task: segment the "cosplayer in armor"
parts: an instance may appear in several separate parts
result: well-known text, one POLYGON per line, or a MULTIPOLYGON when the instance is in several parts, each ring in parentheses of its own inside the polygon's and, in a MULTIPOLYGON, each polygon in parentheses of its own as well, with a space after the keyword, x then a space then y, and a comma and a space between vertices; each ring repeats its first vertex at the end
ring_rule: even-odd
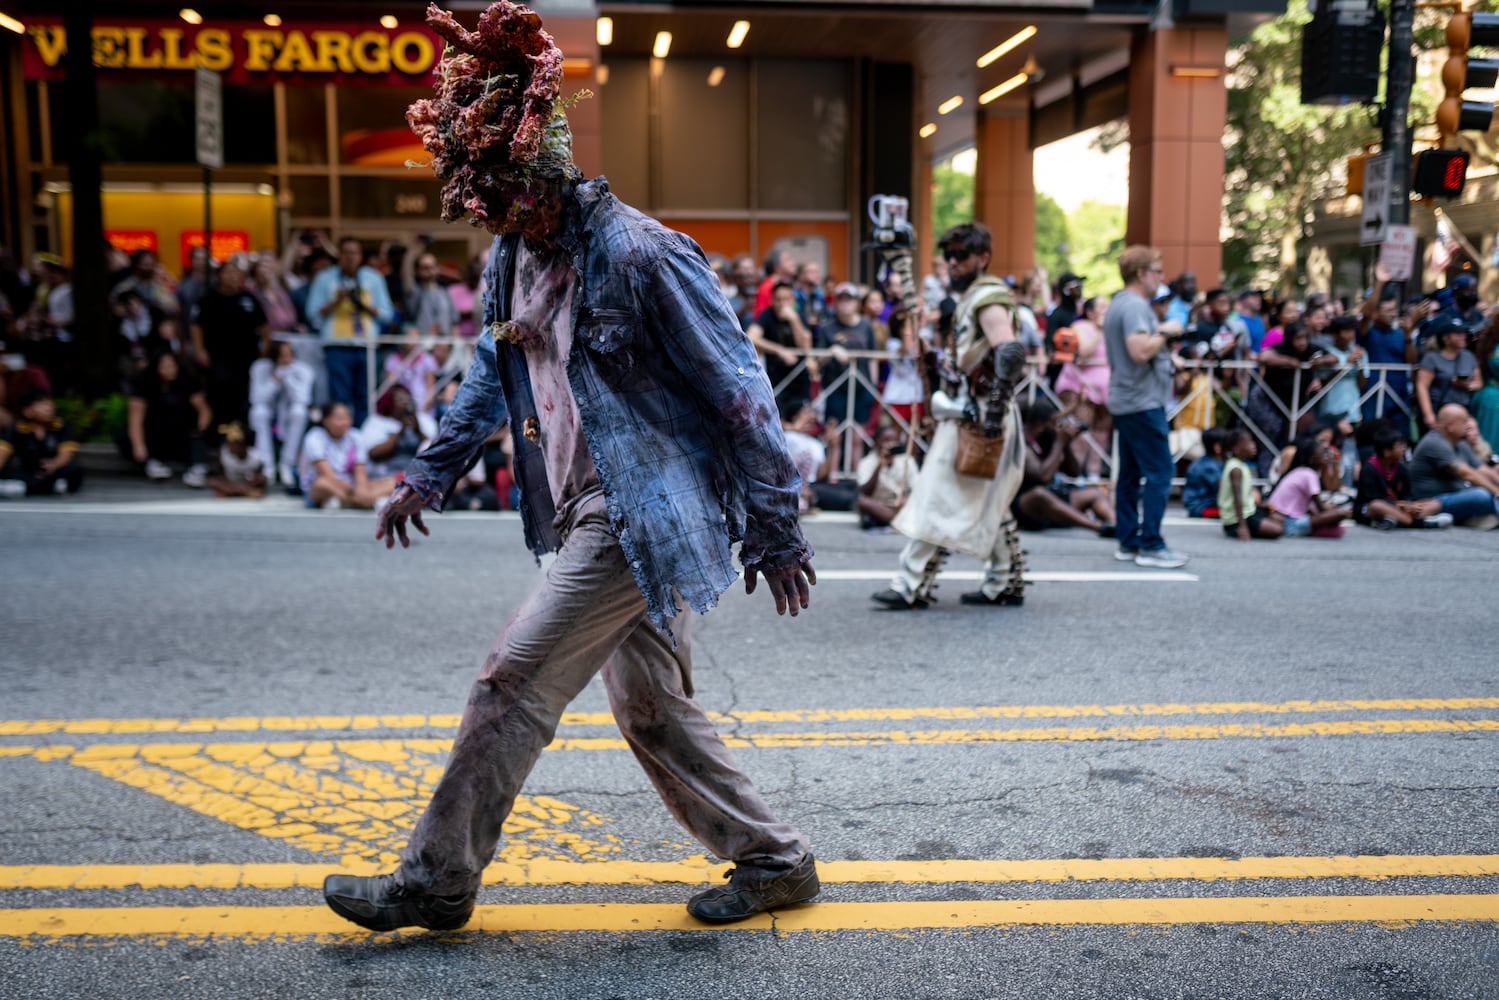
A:
POLYGON ((935 598, 936 577, 951 551, 963 552, 987 561, 981 590, 962 595, 963 604, 1016 605, 1023 603, 1023 559, 1011 506, 1023 480, 1025 451, 1018 409, 1013 399, 1014 386, 1024 371, 1024 348, 1015 341, 1013 297, 1004 282, 985 273, 992 251, 991 234, 981 223, 958 225, 943 235, 938 245, 948 261, 953 290, 960 293, 946 353, 955 381, 933 392, 932 413, 939 423, 911 496, 892 525, 910 538, 890 588, 873 595, 873 601, 895 610, 926 608, 935 598), (966 466, 968 445, 986 437, 993 471, 966 466))

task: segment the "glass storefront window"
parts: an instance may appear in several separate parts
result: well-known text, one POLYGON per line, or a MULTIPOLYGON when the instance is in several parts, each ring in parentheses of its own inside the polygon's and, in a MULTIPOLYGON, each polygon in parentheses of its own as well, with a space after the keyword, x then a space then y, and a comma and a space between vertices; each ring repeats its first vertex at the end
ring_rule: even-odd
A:
POLYGON ((749 152, 748 119, 749 63, 743 61, 665 60, 660 81, 660 113, 657 119, 662 123, 660 177, 661 204, 656 208, 685 210, 744 210, 749 208, 749 152))
POLYGON ((603 167, 613 193, 626 202, 643 210, 653 210, 650 200, 649 104, 650 83, 648 63, 642 59, 620 59, 607 62, 609 73, 607 82, 598 88, 598 100, 602 101, 600 118, 602 127, 603 167))
POLYGON ((292 176, 288 178, 292 210, 298 217, 327 217, 331 215, 331 200, 328 178, 321 176, 292 176))
POLYGON ((375 165, 398 165, 408 159, 418 159, 426 155, 405 121, 406 109, 417 99, 432 96, 430 87, 382 87, 348 86, 337 88, 337 123, 339 131, 340 162, 346 166, 375 165))
POLYGON ((354 177, 346 176, 340 179, 341 214, 347 219, 410 220, 412 224, 421 227, 433 227, 441 224, 438 219, 440 184, 434 179, 421 180, 386 177, 354 177))
POLYGON ((287 138, 286 159, 290 165, 322 165, 328 163, 326 101, 323 86, 291 86, 285 87, 286 134, 287 138))
POLYGON ((851 118, 847 65, 835 62, 762 61, 757 63, 757 154, 758 208, 782 211, 845 211, 847 206, 848 152, 851 118))
MULTIPOLYGON (((105 163, 195 164, 194 89, 192 82, 148 80, 102 80, 98 89, 98 110, 105 163)), ((276 131, 271 87, 267 85, 241 85, 223 88, 224 156, 226 164, 266 164, 275 162, 276 131)), ((48 97, 52 114, 53 155, 58 160, 66 159, 66 138, 70 125, 61 85, 49 85, 48 97)))

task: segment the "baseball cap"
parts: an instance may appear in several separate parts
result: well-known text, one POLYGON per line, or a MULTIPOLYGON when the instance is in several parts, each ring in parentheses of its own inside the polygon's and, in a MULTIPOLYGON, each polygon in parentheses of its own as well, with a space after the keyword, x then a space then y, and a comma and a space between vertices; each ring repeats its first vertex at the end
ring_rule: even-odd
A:
POLYGON ((860 292, 858 286, 850 282, 842 282, 836 286, 834 295, 835 299, 844 297, 855 298, 860 298, 860 292))
POLYGON ((1447 334, 1453 332, 1469 333, 1469 326, 1456 315, 1442 313, 1432 318, 1426 326, 1423 332, 1424 336, 1438 341, 1447 334))
POLYGON ((1055 332, 1053 339, 1054 348, 1052 361, 1065 363, 1075 361, 1078 344, 1078 337, 1070 327, 1062 327, 1055 332))
POLYGON ((1173 295, 1173 293, 1168 285, 1162 284, 1151 299, 1152 304, 1170 299, 1173 295))
POLYGON ((1450 286, 1455 290, 1463 288, 1475 288, 1477 285, 1477 279, 1472 273, 1462 273, 1455 277, 1450 286))
POLYGON ((1062 274, 1057 280, 1057 287, 1064 290, 1070 285, 1076 285, 1080 288, 1084 280, 1081 276, 1069 271, 1062 274))

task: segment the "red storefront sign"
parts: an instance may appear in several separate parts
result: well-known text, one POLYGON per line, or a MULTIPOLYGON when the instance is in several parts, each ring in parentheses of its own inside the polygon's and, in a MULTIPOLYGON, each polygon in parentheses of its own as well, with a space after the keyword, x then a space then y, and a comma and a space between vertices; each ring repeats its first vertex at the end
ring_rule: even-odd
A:
MULTIPOLYGON (((300 83, 385 84, 409 85, 424 82, 432 70, 443 42, 418 22, 389 29, 377 25, 300 23, 269 28, 259 22, 227 22, 191 25, 181 21, 124 20, 97 18, 92 29, 93 62, 102 74, 159 76, 204 67, 221 73, 225 84, 280 81, 300 83)), ((23 72, 27 79, 60 81, 64 78, 69 57, 62 22, 28 20, 25 44, 21 47, 23 72)))
POLYGON ((140 230, 106 229, 104 233, 106 242, 115 248, 128 254, 143 249, 159 254, 159 243, 157 231, 151 230, 140 230))
MULTIPOLYGON (((221 263, 238 253, 247 253, 250 249, 250 237, 247 231, 232 231, 214 230, 211 251, 213 259, 221 263)), ((191 251, 204 245, 203 230, 183 230, 180 236, 180 265, 181 273, 186 274, 190 267, 191 251)))

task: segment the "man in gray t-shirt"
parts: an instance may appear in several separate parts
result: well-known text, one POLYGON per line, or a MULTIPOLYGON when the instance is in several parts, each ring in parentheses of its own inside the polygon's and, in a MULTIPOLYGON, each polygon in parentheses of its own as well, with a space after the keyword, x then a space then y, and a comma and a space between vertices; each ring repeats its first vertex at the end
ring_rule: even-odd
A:
POLYGON ((1110 369, 1109 408, 1113 415, 1133 413, 1169 406, 1172 398, 1172 367, 1168 350, 1160 349, 1144 361, 1136 361, 1127 347, 1129 335, 1141 332, 1158 336, 1159 325, 1154 311, 1146 298, 1137 291, 1126 288, 1115 295, 1106 312, 1103 332, 1110 369))
POLYGON ((1436 499, 1442 504, 1442 511, 1461 523, 1499 513, 1495 497, 1499 490, 1499 474, 1481 464, 1464 439, 1469 418, 1466 409, 1455 404, 1449 404, 1438 411, 1435 425, 1421 440, 1412 453, 1409 464, 1412 496, 1416 499, 1436 499))
POLYGON ((1172 365, 1166 339, 1148 302, 1161 286, 1162 272, 1160 253, 1151 247, 1130 246, 1119 256, 1119 269, 1125 287, 1111 302, 1106 315, 1103 334, 1111 372, 1109 407, 1114 419, 1119 455, 1116 519, 1119 546, 1115 559, 1158 568, 1178 568, 1186 563, 1187 557, 1168 548, 1160 531, 1174 470, 1166 412, 1172 393, 1172 365))

